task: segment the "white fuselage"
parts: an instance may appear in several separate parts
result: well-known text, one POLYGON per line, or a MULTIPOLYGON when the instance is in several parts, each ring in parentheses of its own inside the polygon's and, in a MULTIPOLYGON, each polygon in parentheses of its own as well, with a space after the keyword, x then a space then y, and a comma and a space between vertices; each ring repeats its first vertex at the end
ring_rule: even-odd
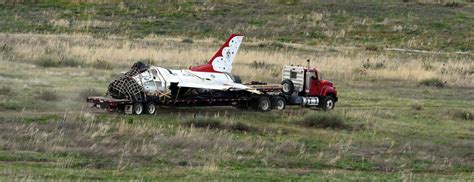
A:
POLYGON ((250 88, 246 86, 241 84, 235 83, 233 79, 230 75, 226 73, 208 72, 202 72, 187 70, 173 70, 167 69, 160 67, 151 66, 148 70, 144 72, 133 77, 139 84, 143 86, 145 93, 159 93, 168 92, 172 83, 177 83, 177 87, 184 87, 205 89, 222 90, 249 90, 250 88))

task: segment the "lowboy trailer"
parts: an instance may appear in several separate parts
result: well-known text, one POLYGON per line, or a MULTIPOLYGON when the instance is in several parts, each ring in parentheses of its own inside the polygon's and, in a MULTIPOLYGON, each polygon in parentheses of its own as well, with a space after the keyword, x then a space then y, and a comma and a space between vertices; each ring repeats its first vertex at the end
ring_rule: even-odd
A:
MULTIPOLYGON (((170 86, 170 92, 158 94, 152 94, 144 92, 142 87, 137 93, 139 99, 122 99, 114 98, 109 96, 105 97, 98 96, 88 97, 87 100, 89 107, 94 108, 106 109, 112 112, 119 111, 123 111, 127 114, 155 114, 159 105, 160 106, 193 107, 198 106, 233 106, 240 109, 251 109, 263 112, 267 112, 273 109, 278 110, 283 110, 288 105, 298 105, 303 107, 320 108, 324 110, 333 110, 338 99, 337 92, 332 82, 322 79, 316 68, 297 66, 284 66, 282 73, 282 80, 281 84, 270 84, 254 82, 244 85, 254 90, 252 93, 247 90, 222 90, 204 89, 170 86)), ((150 71, 151 75, 155 73, 150 71)), ((232 79, 237 82, 235 78, 232 79)))

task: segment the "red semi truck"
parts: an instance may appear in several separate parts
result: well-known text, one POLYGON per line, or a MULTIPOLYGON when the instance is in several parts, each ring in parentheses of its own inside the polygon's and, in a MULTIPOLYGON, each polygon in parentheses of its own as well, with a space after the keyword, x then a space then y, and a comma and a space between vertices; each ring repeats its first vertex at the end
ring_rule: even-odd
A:
MULTIPOLYGON (((200 89, 181 87, 170 87, 170 92, 165 95, 149 94, 142 91, 139 94, 141 95, 140 99, 119 99, 108 96, 102 97, 98 96, 88 97, 87 100, 89 107, 96 108, 106 109, 110 111, 123 111, 127 114, 155 114, 159 106, 187 107, 208 106, 233 106, 240 109, 251 109, 263 112, 267 112, 273 109, 278 110, 283 110, 288 105, 296 105, 304 107, 316 108, 320 108, 326 111, 334 109, 335 104, 338 100, 336 89, 331 81, 321 79, 321 75, 315 67, 291 66, 284 66, 282 72, 282 79, 281 84, 270 84, 255 82, 243 85, 253 88, 258 91, 258 93, 241 90, 224 90, 200 89)), ((236 83, 239 81, 232 77, 236 83)))

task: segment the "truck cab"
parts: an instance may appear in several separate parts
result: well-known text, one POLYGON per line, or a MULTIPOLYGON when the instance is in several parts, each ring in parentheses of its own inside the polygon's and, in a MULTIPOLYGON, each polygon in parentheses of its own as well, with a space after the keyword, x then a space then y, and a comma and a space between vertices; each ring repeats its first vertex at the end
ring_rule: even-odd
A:
POLYGON ((282 73, 282 92, 287 95, 290 103, 295 102, 301 102, 301 105, 309 107, 319 107, 325 110, 333 110, 337 101, 337 92, 335 88, 333 83, 327 80, 322 79, 320 74, 316 68, 312 67, 292 66, 284 66, 282 73))

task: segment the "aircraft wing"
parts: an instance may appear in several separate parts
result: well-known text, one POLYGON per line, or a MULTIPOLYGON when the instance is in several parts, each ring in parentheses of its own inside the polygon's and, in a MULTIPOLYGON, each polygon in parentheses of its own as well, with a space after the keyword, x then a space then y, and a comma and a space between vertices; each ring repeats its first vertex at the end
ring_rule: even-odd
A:
POLYGON ((233 82, 222 78, 218 78, 223 76, 223 74, 215 74, 214 79, 211 74, 211 76, 202 73, 198 73, 185 70, 179 77, 178 87, 200 88, 201 89, 224 90, 222 91, 231 90, 243 90, 258 94, 262 93, 255 89, 242 84, 236 83, 233 82))

